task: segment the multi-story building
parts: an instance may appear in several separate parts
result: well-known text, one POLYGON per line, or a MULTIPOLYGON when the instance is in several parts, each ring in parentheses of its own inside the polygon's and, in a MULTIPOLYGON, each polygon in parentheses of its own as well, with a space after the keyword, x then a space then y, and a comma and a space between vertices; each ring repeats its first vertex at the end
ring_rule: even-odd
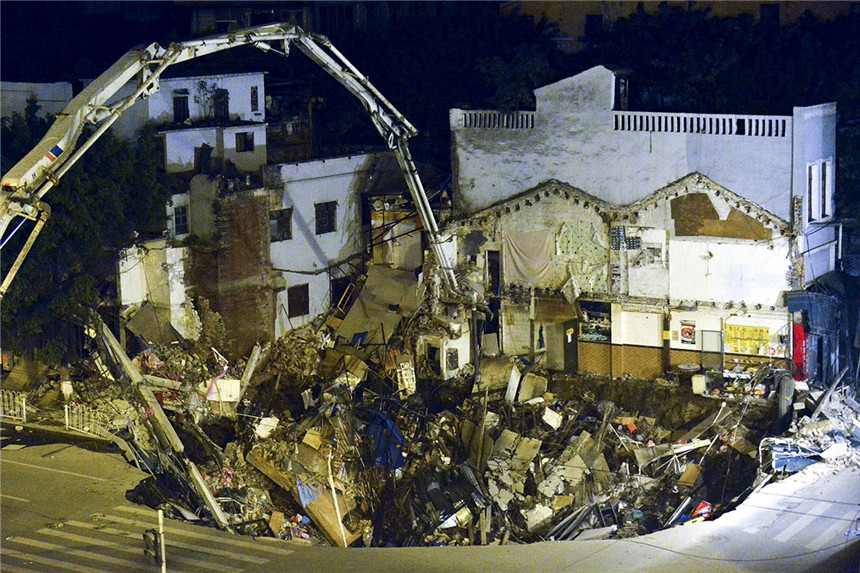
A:
POLYGON ((792 326, 810 321, 787 304, 786 293, 803 289, 836 268, 840 247, 833 209, 836 104, 795 108, 792 117, 635 112, 626 110, 627 76, 603 66, 536 90, 537 111, 512 113, 454 109, 450 114, 454 159, 454 195, 462 217, 452 228, 460 242, 460 262, 473 264, 496 306, 502 353, 530 353, 545 345, 549 364, 554 368, 617 375, 653 375, 682 364, 775 361, 786 366, 793 355, 799 370, 814 376, 832 376, 836 359, 833 345, 819 332, 792 326), (808 337, 800 355, 795 344, 798 336, 808 337), (803 364, 820 364, 821 371, 810 372, 803 364))

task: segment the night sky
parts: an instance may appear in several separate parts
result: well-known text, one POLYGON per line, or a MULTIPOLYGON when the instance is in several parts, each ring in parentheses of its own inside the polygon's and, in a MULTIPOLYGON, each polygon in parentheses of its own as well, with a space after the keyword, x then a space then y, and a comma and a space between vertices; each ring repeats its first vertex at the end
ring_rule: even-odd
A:
POLYGON ((95 77, 135 45, 183 40, 190 38, 190 17, 186 8, 176 6, 170 2, 26 2, 3 0, 0 4, 0 45, 2 52, 0 63, 0 75, 4 81, 53 82, 95 77))

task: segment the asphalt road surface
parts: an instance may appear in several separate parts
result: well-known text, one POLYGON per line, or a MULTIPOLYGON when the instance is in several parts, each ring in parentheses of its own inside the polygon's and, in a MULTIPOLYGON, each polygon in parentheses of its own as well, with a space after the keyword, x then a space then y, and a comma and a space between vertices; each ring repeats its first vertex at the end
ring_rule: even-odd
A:
MULTIPOLYGON (((637 538, 621 540, 550 542, 536 544, 462 548, 343 549, 297 545, 275 540, 255 540, 172 520, 166 521, 167 571, 201 571, 402 572, 449 571, 486 573, 490 571, 603 572, 675 571, 692 572, 801 571, 857 573, 860 569, 860 536, 853 532, 860 514, 860 470, 856 466, 836 467, 819 464, 754 494, 737 509, 713 521, 685 525, 637 538)), ((67 444, 47 444, 22 447, 3 439, 0 460, 0 570, 11 573, 41 571, 105 572, 159 571, 144 558, 141 532, 157 525, 156 512, 127 502, 124 494, 146 476, 116 454, 92 451, 67 444)))

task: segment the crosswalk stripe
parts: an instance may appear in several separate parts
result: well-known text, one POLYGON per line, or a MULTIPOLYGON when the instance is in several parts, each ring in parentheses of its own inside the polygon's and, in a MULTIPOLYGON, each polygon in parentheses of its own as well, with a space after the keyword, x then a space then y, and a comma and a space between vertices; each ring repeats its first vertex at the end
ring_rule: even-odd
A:
MULTIPOLYGON (((193 538, 200 539, 211 540, 220 544, 225 544, 246 549, 280 555, 284 555, 294 552, 290 549, 275 547, 268 545, 264 545, 265 542, 259 542, 250 540, 245 540, 240 537, 232 536, 228 537, 227 534, 212 535, 184 529, 180 529, 166 526, 165 529, 177 534, 193 538)), ((146 528, 153 527, 156 522, 155 514, 153 510, 145 510, 141 508, 125 506, 118 506, 113 509, 128 513, 132 513, 153 519, 151 522, 137 522, 144 524, 146 528)), ((201 527, 192 525, 191 527, 201 527)))
POLYGON ((107 556, 96 553, 90 551, 74 549, 51 543, 24 538, 16 538, 10 541, 15 543, 49 551, 53 551, 67 554, 94 561, 120 566, 124 568, 131 568, 143 571, 149 570, 138 561, 131 561, 107 556))
MULTIPOLYGON (((166 535, 165 540, 167 545, 205 553, 212 555, 217 555, 258 564, 266 563, 269 559, 264 559, 229 551, 189 544, 177 541, 170 535, 166 535)), ((110 515, 104 515, 106 521, 113 521, 133 527, 144 529, 152 527, 150 524, 145 524, 129 519, 118 516, 110 515)), ((165 526, 164 531, 175 535, 187 535, 187 532, 181 530, 176 528, 165 526)), ((202 536, 208 540, 219 544, 223 541, 222 539, 208 536, 202 536)))
POLYGON ((35 570, 17 566, 16 565, 12 565, 7 562, 2 564, 2 568, 4 572, 15 573, 41 573, 35 570))
POLYGON ((818 536, 811 540, 806 546, 807 549, 817 549, 825 546, 830 545, 830 540, 835 536, 839 536, 841 541, 844 536, 844 532, 848 530, 857 511, 853 506, 844 511, 840 518, 836 518, 834 523, 826 529, 818 536))
POLYGON ((72 564, 38 555, 21 552, 4 547, 0 547, 0 555, 16 558, 46 565, 56 568, 72 571, 74 573, 104 573, 104 570, 96 569, 77 564, 72 564))
MULTIPOLYGON (((143 549, 142 540, 138 539, 141 542, 134 547, 121 544, 116 542, 83 536, 71 533, 62 530, 44 529, 37 532, 40 534, 64 539, 71 541, 82 543, 95 543, 101 546, 108 547, 114 550, 141 556, 143 549)), ((204 570, 219 571, 225 573, 239 573, 245 569, 236 568, 207 561, 203 561, 187 557, 173 556, 168 553, 167 558, 168 565, 175 563, 184 564, 200 568, 204 570)))
POLYGON ((775 537, 776 541, 785 542, 792 538, 799 533, 816 519, 825 514, 827 510, 833 505, 828 502, 819 502, 803 516, 793 521, 792 524, 775 537))

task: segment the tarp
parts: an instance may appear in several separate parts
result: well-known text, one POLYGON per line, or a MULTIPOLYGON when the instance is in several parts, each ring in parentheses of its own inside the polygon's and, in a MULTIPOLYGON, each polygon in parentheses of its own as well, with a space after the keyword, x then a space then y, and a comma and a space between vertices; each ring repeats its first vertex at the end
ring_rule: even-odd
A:
POLYGON ((555 246, 552 234, 542 231, 520 231, 506 230, 503 236, 504 243, 503 254, 503 269, 505 280, 509 284, 517 284, 536 285, 544 282, 550 278, 552 269, 551 262, 555 246))

